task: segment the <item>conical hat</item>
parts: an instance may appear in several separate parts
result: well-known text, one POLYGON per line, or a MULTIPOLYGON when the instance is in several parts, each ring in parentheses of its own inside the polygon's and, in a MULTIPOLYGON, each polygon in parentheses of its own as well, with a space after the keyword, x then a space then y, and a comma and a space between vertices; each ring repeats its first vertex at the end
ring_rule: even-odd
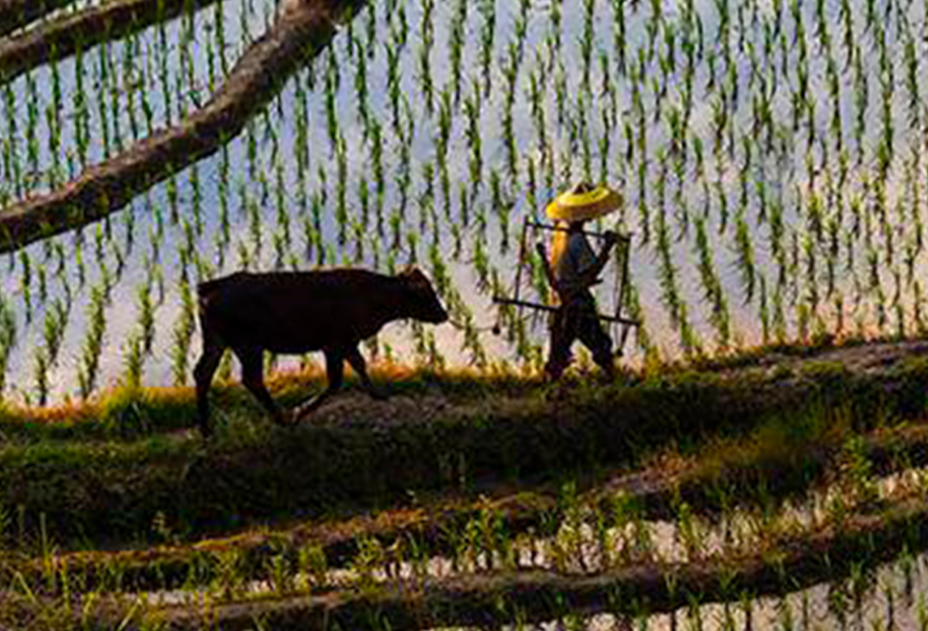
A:
POLYGON ((580 183, 568 191, 560 195, 546 207, 546 214, 550 219, 570 222, 575 221, 584 221, 604 216, 620 208, 624 201, 621 195, 617 192, 604 185, 593 188, 588 184, 580 183))

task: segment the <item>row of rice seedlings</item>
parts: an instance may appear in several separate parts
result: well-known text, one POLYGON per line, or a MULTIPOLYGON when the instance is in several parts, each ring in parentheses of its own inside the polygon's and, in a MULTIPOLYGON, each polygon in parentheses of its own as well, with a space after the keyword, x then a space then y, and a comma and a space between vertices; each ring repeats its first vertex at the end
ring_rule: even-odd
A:
MULTIPOLYGON (((91 390, 94 383, 94 365, 93 356, 99 352, 95 350, 97 345, 96 343, 87 344, 84 363, 86 378, 81 380, 83 385, 81 387, 82 392, 86 394, 91 390), (89 349, 94 349, 92 353, 89 349)), ((37 352, 35 359, 36 369, 36 379, 40 396, 40 400, 45 401, 45 384, 47 381, 45 373, 45 369, 53 367, 55 362, 50 362, 48 358, 41 352, 37 352)), ((197 172, 195 167, 191 173, 190 179, 193 190, 193 207, 198 231, 202 231, 202 221, 199 211, 200 206, 198 199, 197 172)), ((29 307, 30 300, 28 266, 27 259, 24 259, 24 276, 23 295, 27 305, 26 313, 28 321, 31 310, 29 307)), ((172 221, 177 221, 178 215, 176 188, 176 184, 173 188, 175 194, 171 195, 173 181, 169 185, 169 198, 171 209, 171 215, 172 221)), ((78 275, 81 281, 81 286, 83 286, 84 270, 81 254, 81 241, 77 241, 76 247, 77 251, 77 258, 79 273, 78 275)), ((124 256, 119 248, 113 247, 113 253, 117 261, 117 280, 124 264, 124 256)), ((152 245, 153 251, 157 253, 159 247, 158 243, 163 233, 163 225, 159 217, 157 222, 158 228, 154 234, 156 238, 152 245)), ((190 41, 192 43, 192 30, 193 26, 192 17, 189 13, 187 16, 187 22, 184 26, 186 33, 184 36, 188 42, 188 49, 190 41)), ((101 47, 99 71, 105 77, 108 65, 102 52, 106 47, 101 47)), ((108 270, 105 263, 101 260, 102 250, 99 246, 96 250, 98 263, 105 274, 108 270)), ((70 287, 67 283, 67 277, 64 277, 63 286, 70 305, 72 293, 70 287)), ((148 124, 148 132, 150 133, 152 129, 152 119, 149 108, 145 107, 148 124)), ((133 58, 131 54, 127 54, 125 58, 125 65, 129 67, 133 58)), ((106 235, 108 242, 110 238, 109 223, 107 220, 107 226, 106 235)), ((217 29, 217 37, 221 42, 222 34, 222 29, 217 29)), ((146 105, 145 98, 146 91, 142 90, 141 93, 143 101, 143 106, 146 105)), ((127 238, 131 241, 133 232, 131 229, 127 231, 127 238)), ((128 363, 131 367, 137 364, 135 360, 130 358, 128 363)), ((225 52, 220 56, 223 58, 222 65, 227 65, 225 52)), ((138 135, 138 129, 135 125, 133 135, 138 135)), ((82 91, 78 90, 76 93, 81 100, 82 91)), ((129 212, 126 216, 131 219, 135 215, 129 212)), ((163 24, 160 28, 161 34, 165 33, 163 24)), ((107 287, 115 281, 110 280, 106 282, 107 287)), ((77 65, 80 69, 80 55, 78 55, 78 61, 77 65)), ((190 75, 189 70, 193 67, 188 64, 188 78, 190 75)), ((178 82, 178 88, 187 88, 178 82)), ((84 75, 78 71, 77 77, 80 78, 84 75)), ((219 49, 226 51, 224 43, 219 49)), ((130 51, 132 47, 125 47, 125 51, 130 51)), ((40 272, 44 271, 44 267, 39 267, 40 272)), ((162 69, 167 65, 162 61, 162 69)), ((118 126, 114 124, 114 129, 119 130, 118 126)), ((134 94, 131 89, 128 94, 134 94)), ((187 107, 183 103, 180 107, 187 107)), ((166 58, 162 55, 162 60, 166 58)), ((151 346, 149 342, 146 346, 151 346)), ((220 17, 219 13, 215 14, 220 17)), ((57 68, 56 64, 53 68, 57 68)), ((158 209, 160 216, 160 209, 158 209)))

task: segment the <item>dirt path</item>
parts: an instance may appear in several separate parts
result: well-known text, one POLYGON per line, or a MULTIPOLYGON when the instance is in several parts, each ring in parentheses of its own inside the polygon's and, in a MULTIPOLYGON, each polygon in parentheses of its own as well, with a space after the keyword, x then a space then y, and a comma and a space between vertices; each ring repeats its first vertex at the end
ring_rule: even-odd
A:
POLYGON ((928 340, 914 340, 852 343, 839 346, 817 349, 807 353, 783 352, 773 351, 762 355, 752 364, 741 368, 721 369, 720 374, 727 377, 748 373, 768 373, 786 370, 798 372, 811 366, 828 364, 841 365, 851 374, 862 376, 869 376, 887 373, 914 359, 928 357, 928 340))
MULTIPOLYGON (((797 352, 772 351, 736 367, 720 367, 694 372, 703 376, 716 375, 722 383, 749 380, 775 382, 783 393, 839 375, 847 378, 868 381, 883 380, 890 389, 901 386, 895 379, 899 374, 923 359, 928 369, 928 340, 909 340, 898 342, 874 342, 822 348, 803 354, 797 352)), ((304 421, 318 427, 365 429, 387 431, 412 425, 426 425, 449 415, 472 416, 507 408, 517 410, 533 401, 538 402, 537 387, 526 386, 524 399, 517 394, 504 398, 495 395, 448 397, 442 394, 440 383, 426 394, 396 395, 385 401, 375 401, 356 388, 346 390, 313 414, 312 419, 304 421)), ((570 402, 570 385, 563 392, 551 391, 546 404, 556 408, 561 400, 570 402)), ((634 377, 629 384, 630 389, 641 385, 639 377, 634 377)))

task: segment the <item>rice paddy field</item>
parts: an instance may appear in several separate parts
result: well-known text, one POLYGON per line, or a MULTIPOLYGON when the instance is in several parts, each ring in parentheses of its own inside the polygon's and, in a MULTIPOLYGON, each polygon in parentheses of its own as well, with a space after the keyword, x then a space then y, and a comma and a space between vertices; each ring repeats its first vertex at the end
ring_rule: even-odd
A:
MULTIPOLYGON (((924 227, 928 181, 927 3, 912 0, 252 0, 5 0, 0 3, 0 629, 615 629, 643 631, 883 631, 928 629, 928 362, 924 227), (427 272, 452 317, 446 325, 395 323, 363 345, 377 380, 394 393, 386 403, 350 391, 296 427, 274 428, 238 383, 235 361, 225 357, 212 397, 218 435, 206 442, 196 433, 191 371, 199 353, 196 284, 235 271, 361 266, 393 274, 410 264, 427 272), (532 245, 551 235, 529 228, 556 195, 582 179, 621 191, 623 208, 591 226, 631 237, 596 289, 601 312, 620 311, 640 326, 612 329, 624 352, 618 381, 597 382, 586 355, 557 387, 538 377, 547 349, 546 318, 495 303, 497 295, 547 301, 545 271, 532 245), (628 254, 630 278, 620 292, 621 255, 628 254)), ((267 357, 271 391, 291 406, 322 386, 317 357, 267 357)))

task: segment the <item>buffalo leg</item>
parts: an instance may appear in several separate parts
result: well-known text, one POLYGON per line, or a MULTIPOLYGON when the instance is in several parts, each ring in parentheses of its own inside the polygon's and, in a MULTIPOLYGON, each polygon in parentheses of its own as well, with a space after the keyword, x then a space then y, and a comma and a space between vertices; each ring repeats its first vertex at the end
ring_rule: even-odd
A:
POLYGON ((330 397, 341 388, 343 379, 344 363, 344 357, 341 353, 332 351, 325 351, 328 387, 325 390, 314 397, 311 400, 297 408, 294 415, 298 421, 315 410, 330 397))
POLYGON ((346 357, 353 370, 357 373, 361 381, 362 386, 371 397, 377 400, 386 400, 388 397, 387 393, 375 387, 368 375, 366 367, 366 361, 358 348, 354 347, 347 353, 346 357))
POLYGON ((194 376, 196 385, 198 421, 201 432, 204 437, 210 436, 212 432, 209 421, 209 410, 208 393, 213 376, 221 360, 224 349, 219 343, 208 335, 204 335, 202 354, 194 370, 194 376))
POLYGON ((258 400, 268 412, 275 423, 281 425, 286 425, 284 415, 271 396, 265 385, 263 377, 263 359, 261 349, 255 348, 234 350, 239 359, 242 367, 242 380, 245 386, 258 400))

